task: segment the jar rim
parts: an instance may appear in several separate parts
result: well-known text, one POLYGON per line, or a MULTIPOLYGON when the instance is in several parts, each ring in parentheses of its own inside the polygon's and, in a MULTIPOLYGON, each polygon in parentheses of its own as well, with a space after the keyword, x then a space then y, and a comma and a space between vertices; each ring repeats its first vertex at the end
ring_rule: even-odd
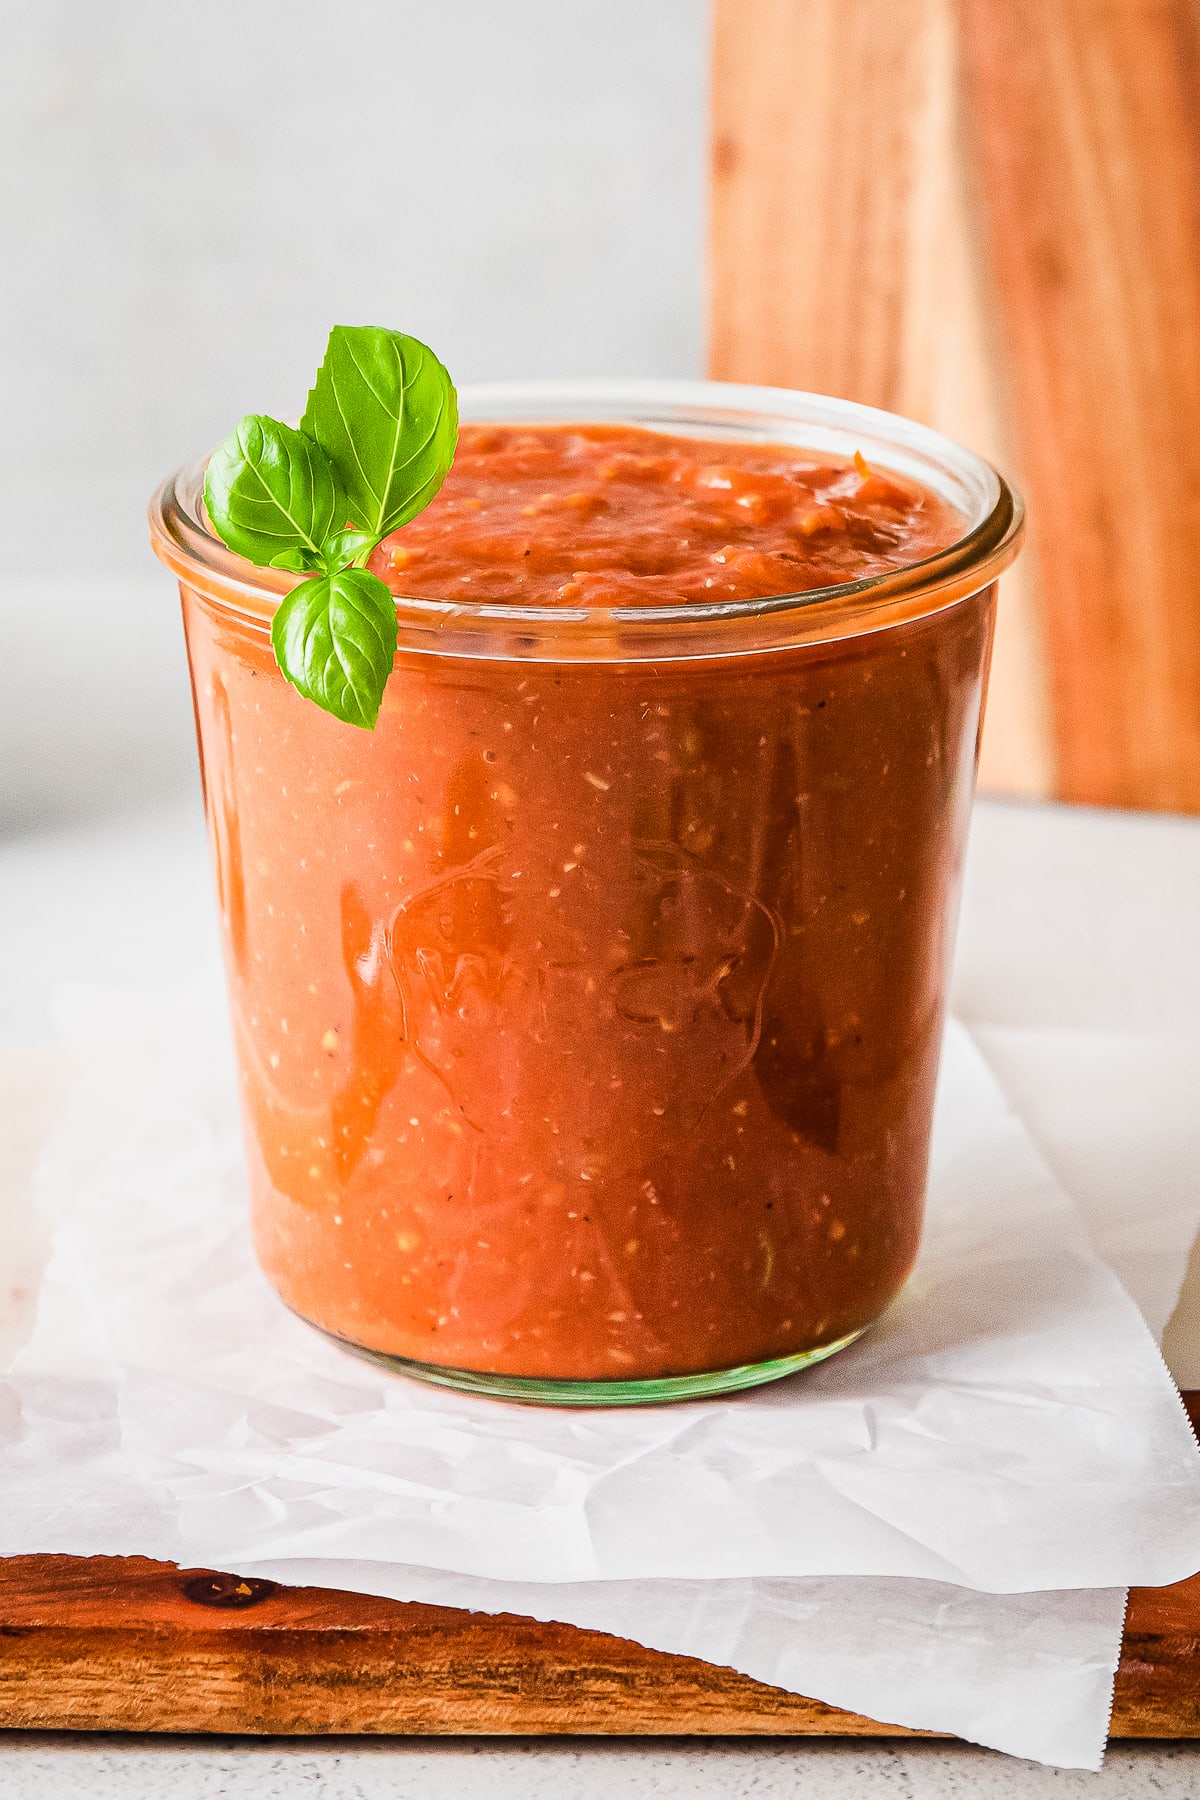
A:
MULTIPOLYGON (((734 631, 740 650, 858 635, 942 609, 988 585, 1017 555, 1025 523, 1021 497, 989 462, 930 427, 860 403, 795 390, 709 381, 609 379, 541 380, 470 384, 459 390, 460 417, 469 423, 622 423, 683 435, 774 443, 849 456, 859 448, 868 459, 933 489, 965 518, 966 530, 953 544, 917 562, 837 585, 759 598, 646 606, 594 605, 566 609, 395 596, 401 647, 464 655, 512 655, 642 660, 648 656, 729 654, 724 645, 734 631), (496 647, 499 639, 516 643, 514 650, 496 647)), ((277 605, 300 578, 291 572, 258 567, 230 550, 212 533, 202 508, 205 455, 164 481, 150 504, 150 535, 157 556, 211 605, 252 629, 267 630, 277 605)))

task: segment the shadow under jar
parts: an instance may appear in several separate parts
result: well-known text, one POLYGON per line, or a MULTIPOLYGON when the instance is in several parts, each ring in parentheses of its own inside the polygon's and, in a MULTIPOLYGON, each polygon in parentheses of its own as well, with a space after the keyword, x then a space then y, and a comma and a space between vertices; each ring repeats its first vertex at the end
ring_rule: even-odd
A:
MULTIPOLYGON (((202 463, 165 485, 151 510, 155 549, 180 578, 246 1126, 255 1248, 286 1305, 343 1343, 414 1375, 479 1392, 562 1404, 654 1401, 753 1385, 826 1357, 869 1327, 904 1284, 918 1249, 946 983, 989 657, 996 577, 1019 547, 1020 504, 988 464, 928 430, 883 413, 815 396, 708 384, 583 383, 482 387, 461 395, 464 420, 536 427, 585 419, 714 443, 780 445, 852 477, 855 451, 951 521, 939 549, 906 566, 770 598, 666 599, 564 581, 554 603, 398 596, 399 651, 374 733, 345 725, 298 697, 275 668, 268 635, 272 610, 295 578, 246 565, 212 537, 201 510, 202 463)), ((398 587, 416 526, 374 565, 398 587)))

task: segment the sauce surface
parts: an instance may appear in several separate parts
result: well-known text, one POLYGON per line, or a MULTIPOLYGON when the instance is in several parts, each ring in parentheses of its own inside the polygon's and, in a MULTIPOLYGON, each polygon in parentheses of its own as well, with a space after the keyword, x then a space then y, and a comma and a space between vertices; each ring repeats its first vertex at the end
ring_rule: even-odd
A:
MULTIPOLYGON (((904 1282, 918 1247, 954 897, 967 824, 993 603, 990 590, 901 626, 763 653, 595 664, 400 653, 375 732, 355 731, 299 698, 277 671, 266 639, 184 588, 185 612, 245 1109, 256 1245, 264 1268, 292 1309, 351 1343, 429 1365, 558 1379, 634 1379, 732 1368, 838 1343, 874 1320, 904 1282)), ((608 427, 466 430, 459 461, 437 502, 378 553, 398 590, 537 604, 745 597, 841 580, 926 555, 961 534, 961 522, 931 495, 775 447, 700 443, 608 427)))
POLYGON ((819 459, 793 446, 693 439, 619 425, 500 427, 471 425, 462 428, 454 466, 431 506, 379 548, 370 566, 399 594, 474 602, 550 606, 642 606, 743 600, 801 592, 875 575, 925 559, 963 536, 963 519, 933 493, 862 460, 819 459))

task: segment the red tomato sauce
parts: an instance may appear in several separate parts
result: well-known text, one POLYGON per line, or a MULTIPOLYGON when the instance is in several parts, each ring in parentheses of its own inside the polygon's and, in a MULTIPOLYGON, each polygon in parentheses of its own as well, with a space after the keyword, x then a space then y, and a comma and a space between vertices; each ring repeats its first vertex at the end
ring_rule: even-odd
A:
POLYGON ((379 548, 372 566, 398 593, 479 603, 507 602, 531 606, 632 606, 744 600, 793 593, 857 580, 921 561, 963 535, 960 516, 927 490, 867 464, 816 458, 792 447, 682 438, 624 426, 464 427, 453 467, 440 493, 423 513, 379 548))
MULTIPOLYGON (((649 662, 500 660, 401 651, 373 734, 341 724, 299 698, 276 671, 265 636, 227 623, 185 588, 186 616, 248 1128, 256 1244, 265 1269, 294 1310, 357 1346, 446 1368, 564 1379, 630 1379, 701 1372, 794 1355, 838 1342, 876 1319, 910 1271, 919 1237, 954 893, 963 846, 992 614, 990 590, 902 626, 768 652, 649 662)), ((586 427, 465 429, 456 465, 434 504, 376 555, 394 588, 415 595, 558 606, 734 599, 809 589, 925 558, 962 534, 961 520, 931 494, 895 477, 782 448, 586 427)))

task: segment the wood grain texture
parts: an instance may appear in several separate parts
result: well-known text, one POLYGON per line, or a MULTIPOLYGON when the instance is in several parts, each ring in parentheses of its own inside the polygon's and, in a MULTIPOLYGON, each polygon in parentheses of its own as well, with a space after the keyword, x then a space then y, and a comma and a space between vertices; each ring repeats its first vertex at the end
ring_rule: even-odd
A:
MULTIPOLYGON (((0 1727, 303 1734, 918 1735, 752 1681, 729 1669, 664 1654, 595 1631, 317 1589, 293 1589, 138 1559, 44 1557, 0 1561, 0 1727)), ((1172 1587, 1131 1593, 1112 1727, 1116 1737, 1200 1737, 1200 1581, 1200 1575, 1172 1587)))
POLYGON ((135 1559, 33 1557, 0 1562, 0 1727, 255 1733, 558 1734, 874 1734, 872 1722, 691 1659, 664 1656, 627 1641, 567 1626, 314 1589, 287 1589, 135 1559))
MULTIPOLYGON (((1012 461, 990 347, 992 324, 978 252, 962 140, 955 0, 716 0, 713 47, 709 370, 715 377, 830 392, 919 418, 1007 465, 1012 461)), ((1055 776, 1040 624, 1022 560, 1002 581, 980 781, 992 789, 1043 798, 1053 791, 1055 776)))
POLYGON ((964 85, 973 126, 982 207, 1012 393, 1012 421, 1034 529, 1031 541, 1048 647, 1061 797, 1070 801, 1200 811, 1200 80, 1196 9, 1187 0, 961 0, 964 85))
POLYGON ((1200 190, 1200 87, 1195 0, 716 0, 713 52, 710 369, 717 377, 816 388, 905 412, 970 443, 1014 471, 1031 504, 1031 550, 1003 586, 981 777, 993 789, 1109 804, 1200 810, 1200 190))
POLYGON ((715 376, 810 388, 925 417, 963 403, 984 417, 991 408, 981 350, 962 291, 972 278, 946 228, 958 211, 953 18, 949 0, 719 0, 714 14, 712 244, 710 362, 715 376), (930 328, 949 280, 954 298, 937 331, 930 328))

